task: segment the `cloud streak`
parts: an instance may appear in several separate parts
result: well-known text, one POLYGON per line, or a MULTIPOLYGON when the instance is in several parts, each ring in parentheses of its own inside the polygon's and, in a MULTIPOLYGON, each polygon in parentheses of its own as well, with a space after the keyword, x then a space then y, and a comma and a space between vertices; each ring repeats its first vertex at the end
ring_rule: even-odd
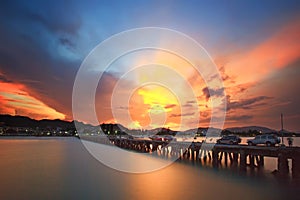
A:
POLYGON ((237 101, 232 101, 230 97, 231 96, 227 96, 227 111, 238 109, 243 109, 248 110, 256 107, 257 106, 265 105, 268 102, 265 100, 269 100, 273 98, 272 97, 262 96, 255 97, 246 99, 242 99, 237 101), (260 103, 259 105, 257 104, 260 103), (262 103, 263 102, 265 103, 262 103))
MULTIPOLYGON (((287 123, 294 128, 300 130, 297 119, 299 107, 299 99, 297 94, 299 82, 295 74, 299 74, 296 67, 292 67, 292 72, 286 74, 288 66, 295 64, 300 58, 300 20, 299 15, 293 15, 299 11, 298 6, 282 3, 274 6, 286 9, 284 13, 273 10, 260 12, 248 18, 239 14, 242 8, 237 5, 236 10, 229 14, 224 12, 223 3, 219 3, 222 8, 216 8, 219 12, 211 18, 203 12, 197 17, 193 16, 191 10, 197 11, 201 8, 205 10, 206 4, 192 5, 188 3, 171 5, 176 9, 170 9, 167 17, 164 9, 170 5, 159 6, 160 13, 153 19, 153 13, 148 11, 155 10, 159 7, 153 3, 145 4, 141 3, 138 7, 133 3, 109 3, 95 2, 88 4, 75 2, 71 4, 67 2, 43 2, 25 3, 21 1, 5 1, 0 8, 0 29, 1 33, 0 42, 0 92, 1 112, 14 114, 15 112, 37 118, 65 118, 72 121, 72 90, 74 78, 82 60, 94 46, 113 34, 131 28, 151 25, 176 29, 194 37, 211 53, 219 67, 220 74, 224 82, 224 89, 208 88, 201 76, 194 70, 189 70, 185 61, 160 53, 145 56, 134 64, 144 64, 155 58, 162 64, 172 67, 190 83, 197 97, 197 101, 190 101, 191 97, 186 97, 182 103, 185 113, 180 113, 179 104, 172 102, 169 96, 155 102, 152 96, 155 92, 140 90, 140 94, 133 94, 131 101, 114 106, 124 120, 125 125, 130 124, 130 119, 141 127, 150 123, 149 111, 167 111, 167 124, 177 127, 180 122, 178 119, 185 116, 193 118, 194 110, 198 106, 203 122, 208 123, 211 115, 210 97, 225 102, 220 98, 227 93, 227 120, 234 125, 238 125, 242 123, 259 122, 272 126, 278 122, 272 118, 283 110, 292 117, 287 123), (234 16, 233 24, 226 22, 225 18, 234 16), (226 45, 219 46, 219 40, 229 41, 226 45), (209 51, 215 44, 219 47, 216 52, 209 51), (99 13, 91 12, 95 7, 99 8, 99 13), (154 103, 162 105, 153 108, 154 103), (168 17, 173 20, 160 20, 168 17), (271 109, 271 103, 277 107, 271 109), (130 111, 130 116, 123 114, 130 111), (175 20, 177 16, 183 17, 175 20), (210 29, 214 27, 219 29, 210 29)), ((111 99, 111 93, 119 78, 118 73, 125 71, 129 64, 125 61, 115 68, 116 73, 105 73, 99 85, 96 97, 96 106, 99 122, 113 122, 111 99)), ((166 79, 180 91, 178 95, 185 95, 186 89, 168 73, 163 74, 158 70, 156 77, 166 79)), ((118 92, 118 98, 123 99, 129 92, 132 82, 128 81, 118 92)), ((163 97, 166 92, 156 92, 156 98, 163 97)), ((195 63, 201 64, 201 59, 196 58, 195 63)), ((150 75, 145 73, 145 79, 150 75)))
POLYGON ((239 84, 257 81, 262 79, 270 74, 274 70, 279 69, 285 67, 300 58, 299 51, 300 53, 300 44, 299 40, 300 30, 300 18, 298 15, 297 18, 292 20, 279 29, 278 32, 273 33, 273 35, 257 45, 250 50, 247 50, 243 53, 234 55, 231 61, 226 64, 226 70, 231 72, 231 73, 239 84))
POLYGON ((65 119, 65 115, 48 106, 39 100, 32 96, 27 92, 28 90, 24 85, 7 81, 7 82, 0 82, 0 88, 2 88, 0 92, 0 99, 1 107, 0 109, 1 113, 16 115, 21 115, 30 116, 37 119, 65 119))

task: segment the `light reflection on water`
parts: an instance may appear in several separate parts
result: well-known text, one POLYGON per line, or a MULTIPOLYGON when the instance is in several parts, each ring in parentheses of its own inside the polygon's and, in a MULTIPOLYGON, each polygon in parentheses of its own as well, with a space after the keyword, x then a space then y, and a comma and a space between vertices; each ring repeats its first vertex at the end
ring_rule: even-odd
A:
POLYGON ((279 189, 279 185, 272 180, 258 180, 247 177, 229 174, 223 171, 215 171, 211 169, 200 168, 187 162, 175 163, 161 170, 144 174, 131 174, 119 172, 109 168, 100 163, 89 154, 84 148, 79 140, 74 138, 49 138, 45 139, 0 139, 0 186, 1 190, 0 195, 0 199, 116 199, 242 199, 281 199, 289 194, 283 189, 279 189))

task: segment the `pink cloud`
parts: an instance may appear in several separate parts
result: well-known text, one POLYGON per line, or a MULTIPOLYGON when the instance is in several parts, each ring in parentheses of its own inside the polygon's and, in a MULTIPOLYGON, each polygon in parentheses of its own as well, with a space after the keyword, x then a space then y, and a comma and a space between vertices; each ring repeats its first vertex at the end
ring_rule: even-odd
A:
POLYGON ((300 43, 299 39, 300 31, 300 19, 296 19, 287 24, 263 42, 259 44, 250 50, 233 56, 230 61, 226 66, 226 70, 230 75, 235 77, 235 81, 240 84, 250 82, 255 82, 262 79, 267 76, 273 71, 284 67, 294 62, 300 58, 300 43))

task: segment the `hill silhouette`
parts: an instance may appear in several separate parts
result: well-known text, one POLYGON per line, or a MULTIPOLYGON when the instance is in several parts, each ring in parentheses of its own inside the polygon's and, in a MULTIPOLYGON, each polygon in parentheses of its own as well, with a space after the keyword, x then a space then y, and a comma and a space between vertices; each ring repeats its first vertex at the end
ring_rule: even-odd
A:
POLYGON ((38 120, 32 119, 28 117, 24 116, 18 116, 4 115, 0 115, 0 124, 3 126, 14 127, 18 127, 37 128, 35 127, 44 128, 51 128, 55 129, 55 128, 59 127, 63 129, 74 129, 75 127, 73 122, 70 122, 57 119, 53 120, 44 119, 42 120, 38 120))
MULTIPOLYGON (((6 115, 0 115, 0 127, 9 127, 13 128, 14 127, 18 128, 21 127, 25 128, 29 128, 33 130, 39 129, 41 130, 46 129, 50 129, 71 130, 75 131, 76 129, 74 121, 66 121, 57 119, 53 120, 46 119, 38 120, 32 119, 26 116, 13 116, 5 114, 6 115)), ((258 126, 247 126, 243 127, 237 127, 227 128, 223 130, 210 128, 217 131, 222 131, 222 135, 233 134, 237 134, 243 136, 253 136, 257 134, 271 133, 278 134, 279 132, 275 130, 269 128, 258 126)), ((120 134, 120 133, 133 135, 141 133, 141 130, 131 130, 127 128, 120 124, 100 124, 101 127, 106 135, 110 129, 110 135, 115 133, 120 134), (107 131, 105 133, 104 127, 107 131)), ((162 128, 149 130, 146 132, 151 135, 157 134, 158 135, 175 135, 177 132, 170 129, 162 128)), ((79 127, 84 129, 85 128, 91 130, 99 130, 99 126, 95 126, 76 121, 77 128, 79 127)), ((184 133, 202 133, 206 131, 208 127, 202 128, 204 127, 200 127, 195 129, 191 129, 181 132, 184 133)), ((298 134, 292 133, 288 131, 285 131, 285 135, 291 135, 289 134, 300 135, 298 134)))

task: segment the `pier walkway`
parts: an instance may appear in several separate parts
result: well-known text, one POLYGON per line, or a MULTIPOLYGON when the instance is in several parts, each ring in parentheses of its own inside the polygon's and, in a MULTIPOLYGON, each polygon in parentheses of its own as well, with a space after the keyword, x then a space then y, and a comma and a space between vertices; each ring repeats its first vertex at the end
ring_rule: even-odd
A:
POLYGON ((200 161, 204 163, 211 163, 213 167, 218 168, 222 162, 226 166, 235 166, 242 172, 247 170, 247 167, 260 169, 264 167, 264 163, 265 157, 270 157, 277 158, 277 175, 281 177, 288 177, 290 174, 293 179, 300 179, 300 147, 274 146, 275 147, 259 146, 237 145, 223 145, 211 143, 189 142, 159 141, 136 139, 123 139, 115 137, 109 139, 105 136, 80 136, 81 139, 91 141, 98 143, 117 146, 121 148, 138 152, 145 153, 155 154, 160 156, 173 157, 180 159, 186 159, 196 161, 200 161), (288 160, 291 160, 292 165, 290 169, 288 160))

